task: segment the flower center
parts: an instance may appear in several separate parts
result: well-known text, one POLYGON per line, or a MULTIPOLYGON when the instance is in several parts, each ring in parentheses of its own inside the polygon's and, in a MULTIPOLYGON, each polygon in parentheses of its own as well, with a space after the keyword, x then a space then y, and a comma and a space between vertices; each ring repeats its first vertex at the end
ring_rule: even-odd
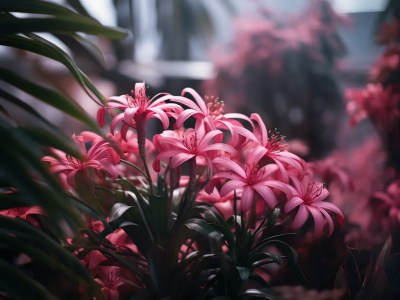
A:
POLYGON ((135 94, 134 91, 131 91, 132 96, 126 95, 128 105, 133 108, 135 107, 139 107, 139 110, 143 110, 147 108, 148 102, 148 98, 144 95, 141 93, 135 94))
POLYGON ((195 131, 190 131, 192 132, 186 132, 182 137, 182 142, 185 147, 190 151, 192 152, 196 150, 197 148, 197 135, 195 131))
POLYGON ((318 184, 314 182, 309 182, 305 193, 302 198, 303 198, 303 201, 307 204, 312 203, 315 198, 321 195, 322 192, 325 188, 325 184, 318 184))
POLYGON ((267 153, 275 152, 279 152, 283 151, 287 149, 287 145, 285 141, 285 137, 278 132, 276 128, 274 131, 271 131, 271 129, 268 133, 268 141, 264 148, 266 148, 268 152, 267 153))
POLYGON ((83 166, 83 162, 82 162, 78 159, 68 154, 66 154, 65 157, 69 164, 73 167, 77 169, 78 169, 83 166))
POLYGON ((260 181, 263 177, 265 173, 265 170, 263 169, 260 170, 258 164, 246 164, 244 168, 247 178, 247 183, 250 185, 254 184, 260 181))
POLYGON ((217 118, 223 115, 224 103, 223 101, 220 101, 218 97, 210 96, 205 96, 205 101, 208 109, 209 115, 210 116, 214 118, 217 118))

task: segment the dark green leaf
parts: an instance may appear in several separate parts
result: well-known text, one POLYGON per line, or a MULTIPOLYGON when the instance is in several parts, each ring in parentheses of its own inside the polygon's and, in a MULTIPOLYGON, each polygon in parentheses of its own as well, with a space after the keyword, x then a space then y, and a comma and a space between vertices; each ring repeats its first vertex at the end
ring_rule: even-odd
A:
POLYGON ((84 123, 94 130, 99 131, 96 123, 88 117, 84 111, 79 106, 63 95, 53 90, 44 87, 26 79, 11 71, 6 69, 0 68, 0 79, 8 83, 17 87, 27 93, 52 106, 84 123))
POLYGON ((7 295, 11 296, 14 299, 41 299, 46 300, 55 299, 57 298, 48 291, 41 285, 36 281, 25 274, 20 270, 16 267, 12 265, 0 258, 0 290, 5 291, 7 295))
POLYGON ((100 25, 98 22, 91 19, 80 17, 74 17, 70 15, 68 16, 45 18, 24 18, 20 19, 16 18, 12 19, 8 18, 0 18, 0 35, 25 34, 33 32, 39 33, 42 32, 69 34, 74 34, 77 32, 81 32, 93 35, 104 36, 110 38, 119 39, 127 36, 127 32, 123 30, 116 28, 100 25))

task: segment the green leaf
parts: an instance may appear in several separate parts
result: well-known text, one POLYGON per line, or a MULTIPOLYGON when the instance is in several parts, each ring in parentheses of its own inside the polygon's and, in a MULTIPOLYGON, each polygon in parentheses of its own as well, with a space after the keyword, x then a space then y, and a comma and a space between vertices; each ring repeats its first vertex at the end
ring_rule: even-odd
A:
POLYGON ((85 112, 79 106, 63 95, 55 91, 42 86, 35 83, 26 79, 11 71, 6 69, 0 68, 0 79, 8 83, 17 87, 27 93, 37 98, 43 102, 48 104, 73 117, 87 125, 92 129, 99 131, 97 124, 87 116, 85 112))
POLYGON ((23 101, 0 88, 0 97, 4 100, 16 106, 25 111, 39 120, 44 124, 55 131, 60 131, 55 126, 46 119, 34 109, 29 105, 23 101))
POLYGON ((12 297, 12 299, 35 299, 52 300, 57 298, 48 291, 41 285, 36 281, 25 274, 20 270, 16 267, 7 262, 0 258, 0 270, 1 268, 0 277, 0 290, 5 291, 7 295, 12 297))
POLYGON ((168 205, 168 195, 161 196, 155 195, 151 195, 149 200, 149 204, 150 212, 152 219, 152 223, 154 226, 154 232, 156 240, 161 239, 165 239, 167 235, 168 231, 168 220, 169 216, 168 205))
MULTIPOLYGON (((29 246, 27 245, 33 244, 38 246, 42 249, 51 253, 57 257, 58 262, 65 266, 68 274, 75 274, 72 277, 78 282, 87 286, 92 291, 94 291, 96 285, 93 280, 88 271, 75 256, 45 234, 39 230, 22 220, 0 216, 0 229, 5 233, 15 237, 18 240, 24 240, 28 251, 29 246)), ((31 248, 29 253, 33 253, 31 248)), ((4 243, 2 239, 0 243, 4 243)), ((24 247, 23 243, 20 247, 24 247)), ((37 252, 33 254, 37 255, 37 252)))
POLYGON ((56 45, 45 39, 35 34, 29 34, 29 37, 21 36, 10 36, 0 37, 0 44, 7 46, 32 52, 38 54, 56 61, 62 64, 67 68, 89 96, 92 97, 92 95, 89 90, 98 98, 101 103, 105 102, 104 96, 100 93, 94 85, 89 79, 79 68, 70 56, 66 53, 60 48, 56 45))
POLYGON ((0 117, 0 136, 8 142, 7 147, 0 147, 0 155, 2 158, 0 161, 0 179, 18 189, 23 200, 29 203, 43 207, 45 211, 50 211, 49 218, 54 227, 61 229, 59 223, 60 219, 64 219, 73 227, 80 222, 76 214, 72 209, 65 197, 62 188, 40 160, 44 156, 39 146, 28 136, 21 131, 13 127, 0 117), (68 218, 63 217, 68 216, 68 218))
POLYGON ((20 19, 18 18, 0 18, 0 35, 26 34, 33 32, 59 33, 66 34, 74 34, 77 32, 81 32, 93 35, 103 36, 115 39, 120 39, 127 36, 127 31, 116 28, 102 25, 92 19, 80 17, 75 17, 71 15, 59 17, 59 16, 48 18, 33 18, 29 17, 20 19))
POLYGON ((80 15, 76 13, 72 10, 58 4, 46 1, 30 0, 20 0, 16 1, 12 0, 2 0, 0 3, 0 11, 5 12, 16 12, 25 13, 42 14, 58 16, 75 16, 79 17, 80 15))
POLYGON ((20 127, 19 130, 24 134, 34 141, 39 145, 47 147, 53 147, 75 157, 80 158, 82 155, 76 148, 75 144, 74 144, 65 136, 61 133, 57 136, 51 132, 39 128, 31 127, 20 127))

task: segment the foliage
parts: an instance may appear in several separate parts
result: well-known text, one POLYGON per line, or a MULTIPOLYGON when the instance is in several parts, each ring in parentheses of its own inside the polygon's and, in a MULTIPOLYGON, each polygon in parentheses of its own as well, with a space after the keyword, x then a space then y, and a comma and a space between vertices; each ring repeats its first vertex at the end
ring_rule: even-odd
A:
MULTIPOLYGON (((73 146, 59 129, 42 117, 41 113, 26 101, 27 94, 82 122, 93 130, 99 131, 97 126, 76 103, 60 92, 46 85, 21 75, 18 71, 1 67, 0 72, 0 96, 3 104, 0 103, 0 132, 3 142, 0 148, 1 161, 0 168, 1 208, 20 216, 21 211, 29 209, 25 215, 35 227, 20 219, 1 217, 1 239, 0 246, 2 271, 0 277, 2 294, 18 298, 52 299, 56 296, 68 295, 70 286, 80 286, 90 293, 95 292, 95 285, 88 272, 72 254, 64 249, 65 232, 64 227, 76 228, 81 221, 76 210, 56 180, 39 161, 45 154, 44 147, 57 147, 71 154, 77 153, 73 146), (18 125, 18 120, 7 112, 9 106, 16 106, 38 122, 38 127, 23 127, 18 125), (28 211, 40 206, 41 213, 28 211), (17 263, 21 258, 25 264, 17 263), (49 274, 53 281, 49 282, 49 274)), ((36 33, 46 32, 56 35, 61 34, 77 40, 82 39, 80 32, 112 38, 121 38, 127 34, 122 30, 103 26, 96 20, 83 16, 65 7, 51 2, 31 0, 21 1, 1 1, 0 6, 0 45, 30 52, 63 64, 87 93, 100 103, 105 101, 101 94, 65 51, 36 33)))

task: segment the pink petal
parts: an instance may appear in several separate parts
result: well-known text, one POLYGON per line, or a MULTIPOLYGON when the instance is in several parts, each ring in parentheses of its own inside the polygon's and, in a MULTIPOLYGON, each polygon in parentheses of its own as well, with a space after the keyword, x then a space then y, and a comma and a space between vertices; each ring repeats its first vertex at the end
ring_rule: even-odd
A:
POLYGON ((329 236, 333 233, 334 227, 334 226, 331 216, 324 210, 320 210, 320 212, 324 215, 326 222, 327 220, 328 226, 328 236, 329 236))
POLYGON ((106 122, 106 115, 107 111, 105 107, 100 107, 98 111, 97 112, 96 118, 99 125, 102 129, 105 126, 106 122))
POLYGON ((242 181, 236 180, 230 180, 223 185, 220 191, 221 195, 224 196, 228 194, 237 189, 241 189, 242 188, 247 184, 242 181))
POLYGON ((325 221, 321 212, 321 211, 311 206, 306 207, 308 208, 308 209, 311 213, 314 220, 314 234, 318 237, 320 237, 322 235, 324 224, 325 226, 325 221))
POLYGON ((196 105, 193 101, 185 97, 179 96, 172 96, 171 99, 171 101, 177 102, 183 104, 188 107, 200 113, 204 113, 203 114, 205 113, 201 111, 200 107, 196 105))
POLYGON ((297 196, 293 196, 286 204, 284 208, 285 213, 289 213, 291 211, 296 207, 304 203, 304 202, 301 198, 297 196))
POLYGON ((163 129, 166 130, 169 126, 169 120, 167 115, 162 109, 152 108, 151 111, 155 112, 155 117, 159 119, 162 123, 163 125, 163 129))
POLYGON ((250 208, 253 200, 254 194, 254 192, 252 188, 248 186, 246 186, 243 190, 243 192, 241 198, 241 209, 244 211, 248 211, 250 208))
POLYGON ((126 109, 124 113, 124 121, 129 124, 133 122, 135 115, 139 109, 141 107, 136 107, 132 108, 130 107, 126 109))
POLYGON ((235 162, 229 159, 222 157, 218 157, 213 160, 213 163, 224 167, 236 173, 243 178, 246 178, 246 174, 242 167, 235 162))
POLYGON ((112 135, 114 135, 114 131, 116 126, 124 119, 124 114, 122 113, 120 114, 113 118, 113 119, 110 123, 110 131, 112 135))
POLYGON ((136 83, 135 86, 135 98, 144 98, 146 97, 146 93, 145 82, 140 82, 142 83, 136 83))
POLYGON ((208 145, 212 140, 214 137, 220 134, 222 134, 222 131, 218 130, 214 130, 207 132, 201 139, 197 146, 197 148, 201 150, 202 149, 208 145))
POLYGON ((275 195, 271 190, 271 189, 264 185, 260 184, 255 184, 257 185, 253 185, 252 187, 264 200, 268 205, 270 208, 274 208, 277 204, 277 200, 275 195))
MULTIPOLYGON (((313 199, 313 203, 321 202, 323 200, 327 197, 328 197, 329 193, 329 191, 325 188, 324 187, 321 191, 321 193, 313 199)), ((321 187, 322 187, 322 185, 318 186, 321 187)))
POLYGON ((217 143, 215 144, 213 144, 206 147, 202 150, 204 152, 213 150, 218 151, 223 151, 227 152, 231 154, 235 152, 236 150, 231 146, 227 144, 217 143))
POLYGON ((300 205, 295 217, 292 222, 291 226, 295 229, 297 229, 304 225, 308 217, 308 211, 304 205, 300 205))
POLYGON ((255 113, 252 113, 250 117, 251 120, 255 120, 257 122, 260 132, 260 136, 261 140, 260 141, 263 146, 264 146, 267 144, 268 140, 268 133, 265 125, 263 121, 259 115, 255 113))
POLYGON ((171 167, 175 168, 179 166, 190 159, 194 157, 194 155, 192 154, 184 153, 180 153, 171 158, 171 167))
POLYGON ((181 94, 182 96, 186 93, 187 93, 191 94, 197 103, 199 107, 204 114, 204 115, 208 115, 208 111, 207 106, 206 106, 204 101, 201 97, 194 89, 190 88, 186 88, 182 90, 181 94))
POLYGON ((283 182, 275 180, 267 180, 263 182, 267 186, 275 188, 279 190, 287 195, 291 195, 291 193, 290 186, 287 184, 283 182))
POLYGON ((338 207, 331 203, 327 202, 318 202, 320 203, 315 203, 313 206, 319 207, 333 212, 337 214, 343 221, 344 217, 344 216, 342 212, 338 207))
POLYGON ((183 126, 183 124, 187 119, 191 117, 191 116, 196 117, 196 115, 200 115, 201 114, 197 111, 193 109, 187 109, 180 113, 176 120, 176 127, 179 128, 183 126))

